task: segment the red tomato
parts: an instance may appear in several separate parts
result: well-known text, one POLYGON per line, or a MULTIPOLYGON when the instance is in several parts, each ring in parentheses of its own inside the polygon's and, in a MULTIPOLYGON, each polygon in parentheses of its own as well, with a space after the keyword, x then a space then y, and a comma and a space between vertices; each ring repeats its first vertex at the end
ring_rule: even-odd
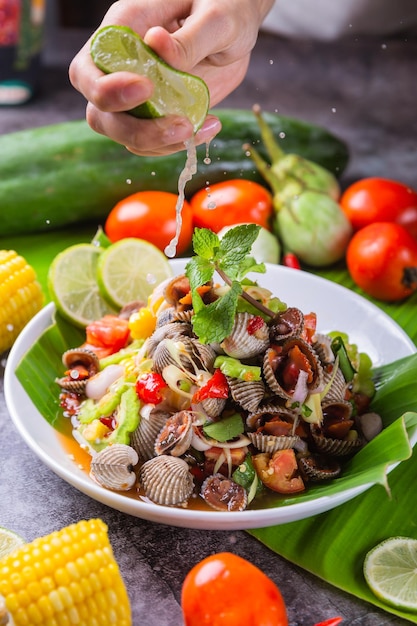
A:
POLYGON ((102 318, 89 324, 86 329, 86 345, 91 346, 94 351, 98 353, 98 348, 100 352, 99 356, 102 357, 105 353, 110 354, 117 352, 127 345, 130 333, 128 324, 128 320, 119 317, 115 315, 107 315, 102 318))
POLYGON ((260 479, 268 488, 279 493, 294 493, 304 491, 305 487, 304 483, 299 474, 297 461, 293 449, 277 450, 271 457, 268 453, 261 453, 254 456, 252 458, 255 469, 260 479))
MULTIPOLYGON (((140 238, 149 241, 163 251, 176 234, 176 207, 178 195, 163 191, 140 191, 125 198, 116 204, 110 212, 105 222, 104 229, 111 242, 130 237, 140 238)), ((193 228, 191 207, 185 200, 181 211, 182 225, 177 250, 177 255, 184 252, 191 246, 193 228)))
POLYGON ((354 230, 358 230, 373 222, 394 222, 407 224, 417 232, 417 192, 403 183, 383 178, 372 177, 360 180, 349 186, 341 196, 340 205, 353 226, 354 230))
POLYGON ((254 565, 239 556, 226 552, 207 557, 190 570, 183 583, 181 603, 186 626, 288 626, 285 603, 278 588, 273 581, 254 565))
POLYGON ((208 228, 217 233, 224 227, 242 223, 255 223, 269 230, 271 229, 270 220, 273 213, 272 195, 266 188, 255 182, 243 179, 234 179, 214 184, 197 192, 190 200, 193 216, 193 225, 202 228, 208 228))
POLYGON ((375 222, 355 233, 348 246, 346 256, 347 267, 354 282, 370 296, 385 301, 398 301, 410 296, 417 288, 417 241, 400 225, 389 222, 375 222))
POLYGON ((334 617, 316 624, 314 625, 317 626, 336 626, 342 622, 343 620, 343 618, 339 617, 334 617))

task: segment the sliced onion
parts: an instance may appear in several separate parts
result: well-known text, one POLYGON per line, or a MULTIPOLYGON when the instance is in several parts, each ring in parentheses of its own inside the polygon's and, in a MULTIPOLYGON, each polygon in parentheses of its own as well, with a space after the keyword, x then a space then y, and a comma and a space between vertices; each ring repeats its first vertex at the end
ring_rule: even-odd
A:
POLYGON ((87 397, 96 400, 100 400, 105 394, 114 382, 123 375, 124 371, 123 366, 116 364, 110 364, 101 371, 88 379, 86 386, 85 393, 87 397))

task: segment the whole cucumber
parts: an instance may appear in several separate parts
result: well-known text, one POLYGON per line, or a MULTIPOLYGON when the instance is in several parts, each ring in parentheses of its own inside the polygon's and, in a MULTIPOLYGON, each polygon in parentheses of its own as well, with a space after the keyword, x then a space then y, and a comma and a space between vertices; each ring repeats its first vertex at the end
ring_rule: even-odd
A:
MULTIPOLYGON (((178 178, 185 164, 185 151, 164 157, 144 157, 133 155, 122 146, 91 130, 84 120, 76 120, 7 134, 0 136, 0 236, 13 235, 57 229, 80 222, 103 223, 109 212, 118 201, 136 191, 153 189, 177 192, 178 178)), ((222 123, 222 130, 209 147, 210 164, 205 166, 206 146, 198 147, 198 171, 186 188, 187 197, 208 183, 212 184, 221 180, 241 177, 263 182, 252 161, 243 151, 243 144, 252 142, 258 146, 260 141, 259 128, 251 110, 215 109, 222 123)), ((297 153, 322 165, 337 175, 341 174, 348 162, 348 151, 345 143, 325 129, 299 120, 266 112, 265 117, 277 137, 281 136, 285 150, 297 153)))

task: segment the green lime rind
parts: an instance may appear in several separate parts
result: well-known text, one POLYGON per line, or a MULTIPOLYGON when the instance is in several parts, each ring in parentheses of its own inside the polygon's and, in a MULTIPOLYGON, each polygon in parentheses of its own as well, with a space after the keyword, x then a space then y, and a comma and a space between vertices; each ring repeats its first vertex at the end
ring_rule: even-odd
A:
POLYGON ((13 531, 0 526, 0 559, 5 557, 16 549, 20 547, 26 543, 25 539, 13 531))
POLYGON ((128 27, 117 25, 110 25, 99 29, 93 37, 90 50, 92 58, 97 67, 105 73, 111 73, 119 71, 129 71, 141 75, 146 75, 152 82, 154 86, 154 92, 151 99, 128 112, 139 118, 150 119, 170 115, 178 115, 187 117, 193 125, 195 132, 200 128, 208 112, 210 97, 207 85, 201 78, 173 68, 157 55, 143 40, 138 34, 128 27))
POLYGON ((120 308, 131 302, 138 301, 146 302, 156 286, 172 275, 172 270, 167 259, 161 250, 148 241, 136 238, 125 238, 113 244, 102 252, 98 260, 97 271, 97 284, 101 294, 111 305, 120 308))
POLYGON ((365 580, 372 591, 380 600, 398 609, 404 609, 410 611, 417 612, 417 539, 397 536, 388 538, 380 543, 368 552, 365 558, 363 568, 365 580))
POLYGON ((74 244, 57 255, 52 262, 48 272, 47 281, 50 297, 63 317, 69 321, 80 327, 84 327, 107 314, 115 314, 115 309, 101 296, 97 282, 97 270, 98 260, 103 250, 92 244, 74 244))

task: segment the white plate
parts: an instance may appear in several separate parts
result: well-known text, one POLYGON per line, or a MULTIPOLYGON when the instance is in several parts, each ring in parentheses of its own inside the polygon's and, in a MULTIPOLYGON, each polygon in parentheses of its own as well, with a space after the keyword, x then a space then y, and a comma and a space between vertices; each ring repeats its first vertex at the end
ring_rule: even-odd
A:
MULTIPOLYGON (((309 502, 297 502, 276 508, 229 513, 169 508, 133 499, 122 494, 105 490, 93 482, 69 457, 55 431, 35 408, 13 372, 28 349, 51 322, 54 306, 50 304, 35 316, 19 336, 9 355, 5 373, 5 395, 8 408, 15 425, 25 441, 38 457, 58 475, 77 489, 94 499, 112 508, 150 521, 197 529, 232 530, 257 528, 299 520, 331 509, 355 497, 371 486, 367 485, 346 490, 342 493, 328 497, 321 497, 309 502)), ((375 366, 390 362, 416 352, 415 345, 402 329, 388 316, 373 304, 344 287, 305 272, 268 264, 266 275, 255 275, 259 283, 288 304, 299 308, 306 313, 313 311, 317 312, 319 330, 324 332, 334 330, 347 332, 351 341, 358 344, 360 350, 369 354, 375 366)), ((183 271, 185 260, 173 260, 172 265, 175 274, 183 271)))

